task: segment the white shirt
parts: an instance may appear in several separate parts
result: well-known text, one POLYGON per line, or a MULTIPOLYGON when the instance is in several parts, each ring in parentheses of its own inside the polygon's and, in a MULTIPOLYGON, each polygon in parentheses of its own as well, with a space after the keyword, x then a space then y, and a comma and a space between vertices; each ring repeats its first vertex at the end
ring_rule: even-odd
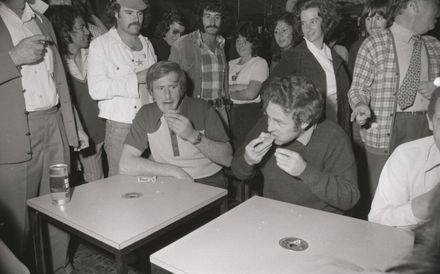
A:
MULTIPOLYGON (((394 41, 395 41, 399 72, 399 87, 401 86, 408 70, 410 64, 410 60, 412 55, 414 44, 413 40, 411 38, 415 33, 401 26, 394 22, 390 29, 390 30, 393 35, 394 41)), ((422 95, 421 93, 417 92, 414 104, 410 107, 404 110, 405 112, 422 111, 426 111, 429 103, 429 100, 422 95)), ((428 70, 429 64, 428 57, 425 46, 422 43, 421 54, 421 69, 420 80, 425 81, 429 80, 429 74, 428 70)), ((397 111, 400 112, 402 111, 397 103, 397 111)))
POLYGON ((313 43, 304 38, 306 42, 307 47, 317 60, 326 74, 326 118, 332 121, 337 122, 337 84, 333 64, 331 49, 324 43, 322 49, 318 49, 313 43))
MULTIPOLYGON (((268 78, 269 74, 269 69, 266 60, 260 57, 256 56, 250 59, 242 65, 238 64, 241 58, 239 58, 229 61, 229 85, 238 84, 244 85, 248 85, 252 81, 257 81, 262 83, 268 78)), ((259 94, 255 99, 251 100, 239 100, 231 99, 235 104, 256 103, 261 101, 259 94)))
MULTIPOLYGON (((93 99, 98 101, 99 113, 99 117, 113 121, 131 124, 136 114, 142 105, 138 87, 138 83, 136 73, 140 68, 136 63, 134 57, 133 52, 121 39, 114 27, 106 33, 93 40, 90 45, 88 59, 88 85, 90 94, 93 99)), ((146 69, 156 62, 156 56, 152 45, 146 37, 139 35, 139 37, 143 47, 142 51, 145 55, 145 61, 142 69, 146 69)))
POLYGON ((75 62, 73 58, 66 58, 65 60, 68 71, 72 76, 79 80, 84 81, 86 80, 87 72, 88 49, 80 49, 81 60, 82 68, 82 72, 79 68, 75 62))
MULTIPOLYGON (((36 64, 21 66, 21 79, 24 92, 25 105, 27 111, 35 111, 48 109, 58 104, 58 95, 56 90, 56 86, 54 78, 54 57, 50 46, 47 46, 46 52, 42 61, 36 64)), ((12 39, 13 45, 16 46, 22 39, 38 34, 42 34, 36 20, 43 21, 38 15, 34 13, 30 6, 26 2, 22 17, 20 18, 4 4, 0 1, 0 15, 6 26, 12 39)))
POLYGON ((376 193, 373 200, 369 217, 370 221, 387 225, 401 227, 412 226, 422 221, 415 217, 412 211, 411 203, 412 199, 433 189, 440 181, 440 152, 435 143, 433 136, 427 137, 403 144, 396 148, 387 161, 382 171, 376 193))

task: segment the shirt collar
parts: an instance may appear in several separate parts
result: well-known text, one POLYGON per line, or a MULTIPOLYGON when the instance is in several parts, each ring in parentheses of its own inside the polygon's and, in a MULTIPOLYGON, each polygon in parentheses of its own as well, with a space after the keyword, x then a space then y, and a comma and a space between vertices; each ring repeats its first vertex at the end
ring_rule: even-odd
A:
POLYGON ((429 149, 428 152, 427 158, 424 165, 424 170, 425 172, 429 171, 434 168, 440 165, 440 152, 436 145, 433 136, 432 138, 432 144, 429 149))
POLYGON ((410 43, 411 41, 412 36, 417 35, 417 34, 410 30, 394 22, 390 29, 393 34, 395 39, 402 42, 406 43, 410 43))
POLYGON ((317 125, 314 125, 312 126, 301 134, 296 140, 305 146, 309 143, 315 129, 317 125))
MULTIPOLYGON (((19 19, 23 22, 27 22, 35 18, 36 17, 41 21, 42 21, 41 17, 34 12, 27 2, 25 2, 25 6, 24 7, 22 17, 19 19)), ((7 5, 1 2, 0 3, 0 8, 15 15, 17 17, 18 17, 7 5)))
POLYGON ((304 39, 306 43, 307 48, 311 51, 314 56, 319 56, 324 57, 331 61, 332 61, 332 57, 331 50, 324 42, 323 44, 323 48, 321 49, 318 48, 311 42, 304 37, 304 39))
MULTIPOLYGON (((218 48, 223 48, 225 43, 225 39, 220 35, 216 35, 217 47, 218 48)), ((202 31, 198 30, 196 32, 197 41, 200 48, 201 47, 205 44, 202 39, 201 32, 202 31)))
MULTIPOLYGON (((117 31, 116 27, 114 26, 108 31, 109 35, 119 42, 127 48, 130 49, 122 40, 117 31)), ((146 42, 145 44, 144 40, 148 40, 148 38, 143 36, 140 33, 138 36, 140 39, 141 44, 142 42, 143 49, 142 49, 143 51, 146 47, 146 42)))

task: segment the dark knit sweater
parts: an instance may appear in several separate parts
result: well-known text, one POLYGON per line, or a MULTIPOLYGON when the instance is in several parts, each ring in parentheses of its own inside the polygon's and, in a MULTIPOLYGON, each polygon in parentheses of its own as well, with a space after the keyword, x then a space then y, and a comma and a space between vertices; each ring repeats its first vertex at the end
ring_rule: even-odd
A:
POLYGON ((357 185, 356 166, 349 139, 342 129, 335 123, 327 121, 318 124, 314 131, 308 144, 305 146, 296 140, 282 146, 282 147, 299 153, 307 163, 307 167, 300 176, 296 177, 289 175, 277 166, 274 153, 277 146, 273 145, 270 151, 266 154, 261 163, 255 166, 248 165, 244 159, 245 146, 263 131, 267 132, 267 117, 262 117, 248 135, 244 144, 235 154, 232 163, 232 169, 236 177, 243 180, 252 178, 255 173, 255 169, 259 168, 264 178, 263 195, 266 197, 299 205, 341 214, 355 205, 359 198, 359 191, 357 185))

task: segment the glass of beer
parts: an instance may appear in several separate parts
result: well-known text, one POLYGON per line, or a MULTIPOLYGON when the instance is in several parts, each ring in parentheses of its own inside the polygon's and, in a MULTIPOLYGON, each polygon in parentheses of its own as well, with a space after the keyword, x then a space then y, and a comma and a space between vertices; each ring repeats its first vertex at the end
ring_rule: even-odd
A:
POLYGON ((70 188, 68 174, 68 166, 65 164, 57 164, 49 166, 49 180, 52 203, 56 205, 63 205, 70 201, 70 188))

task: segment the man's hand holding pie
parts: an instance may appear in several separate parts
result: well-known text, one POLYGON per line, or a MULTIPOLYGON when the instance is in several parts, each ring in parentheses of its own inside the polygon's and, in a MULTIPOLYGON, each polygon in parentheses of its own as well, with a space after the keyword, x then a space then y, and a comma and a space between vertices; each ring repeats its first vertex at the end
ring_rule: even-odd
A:
POLYGON ((259 137, 253 140, 246 146, 245 151, 244 157, 247 164, 251 165, 255 165, 261 162, 261 161, 264 156, 270 149, 274 140, 274 138, 271 134, 263 132, 262 132, 259 137))

